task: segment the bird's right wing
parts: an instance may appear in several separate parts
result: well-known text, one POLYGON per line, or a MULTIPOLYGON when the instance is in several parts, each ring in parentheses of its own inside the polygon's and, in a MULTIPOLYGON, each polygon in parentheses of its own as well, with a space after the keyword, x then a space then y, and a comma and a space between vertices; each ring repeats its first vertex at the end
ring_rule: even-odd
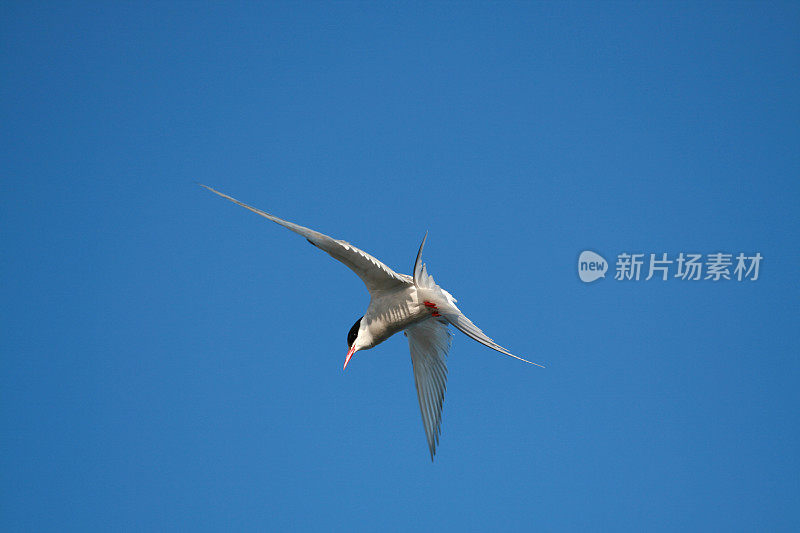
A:
POLYGON ((432 460, 434 456, 440 432, 441 414, 446 386, 447 371, 446 357, 450 347, 452 336, 444 320, 435 318, 429 318, 406 328, 405 333, 408 338, 418 399, 424 427, 432 460))
POLYGON ((287 221, 241 202, 206 185, 200 184, 204 188, 230 201, 305 237, 311 244, 324 251, 347 266, 361 278, 370 293, 383 291, 398 288, 412 283, 411 277, 394 271, 376 258, 343 240, 338 240, 316 231, 287 221))

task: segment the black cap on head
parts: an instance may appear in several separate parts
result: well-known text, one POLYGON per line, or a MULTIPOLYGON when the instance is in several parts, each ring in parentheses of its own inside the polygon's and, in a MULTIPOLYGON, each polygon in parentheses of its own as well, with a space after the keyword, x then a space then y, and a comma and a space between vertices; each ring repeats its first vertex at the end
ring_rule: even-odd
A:
POLYGON ((359 330, 361 321, 363 319, 363 315, 362 317, 358 319, 349 331, 347 339, 348 347, 352 347, 352 346, 356 339, 358 335, 359 330))

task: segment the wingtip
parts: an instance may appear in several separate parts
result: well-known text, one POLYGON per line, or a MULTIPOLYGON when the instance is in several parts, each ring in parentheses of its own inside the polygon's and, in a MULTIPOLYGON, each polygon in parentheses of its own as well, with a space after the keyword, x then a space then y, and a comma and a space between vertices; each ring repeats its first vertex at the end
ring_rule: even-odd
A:
POLYGON ((521 357, 520 357, 510 353, 506 355, 510 355, 515 358, 532 365, 537 366, 544 369, 547 366, 534 362, 530 361, 521 357))
POLYGON ((527 360, 520 357, 519 359, 532 365, 538 366, 538 367, 542 368, 546 368, 546 366, 542 364, 527 360))

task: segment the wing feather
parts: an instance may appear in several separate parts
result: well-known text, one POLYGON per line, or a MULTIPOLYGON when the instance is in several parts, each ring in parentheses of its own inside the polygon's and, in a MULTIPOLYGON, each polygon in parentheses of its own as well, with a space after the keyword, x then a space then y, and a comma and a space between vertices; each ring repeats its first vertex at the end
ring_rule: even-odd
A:
POLYGON ((441 415, 446 387, 447 370, 446 359, 451 343, 452 335, 447 327, 447 322, 440 319, 431 318, 415 324, 406 329, 405 333, 408 338, 420 410, 432 460, 435 454, 441 427, 441 415))
POLYGON ((411 277, 394 271, 376 258, 345 241, 334 239, 324 234, 287 221, 241 202, 208 186, 199 184, 209 191, 276 223, 306 238, 310 243, 326 252, 335 259, 343 263, 361 278, 370 293, 379 292, 398 288, 413 282, 411 277))

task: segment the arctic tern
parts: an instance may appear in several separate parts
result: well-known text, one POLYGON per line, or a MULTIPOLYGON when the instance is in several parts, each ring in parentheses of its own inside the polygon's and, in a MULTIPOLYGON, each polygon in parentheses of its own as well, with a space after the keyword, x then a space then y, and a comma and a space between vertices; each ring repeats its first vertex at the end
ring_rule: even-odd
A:
POLYGON ((515 355, 489 338, 462 313, 456 305, 456 299, 448 292, 437 285, 422 262, 422 252, 427 236, 426 232, 418 251, 412 275, 397 273, 376 258, 345 241, 335 239, 318 232, 282 219, 241 202, 208 186, 199 184, 209 191, 276 223, 304 237, 313 245, 349 267, 364 283, 371 297, 370 303, 364 315, 354 323, 347 336, 348 351, 343 366, 345 370, 355 352, 371 349, 402 330, 408 339, 419 405, 432 461, 438 444, 447 372, 446 359, 451 343, 452 335, 447 326, 451 325, 471 338, 492 349, 530 364, 542 366, 515 355))

